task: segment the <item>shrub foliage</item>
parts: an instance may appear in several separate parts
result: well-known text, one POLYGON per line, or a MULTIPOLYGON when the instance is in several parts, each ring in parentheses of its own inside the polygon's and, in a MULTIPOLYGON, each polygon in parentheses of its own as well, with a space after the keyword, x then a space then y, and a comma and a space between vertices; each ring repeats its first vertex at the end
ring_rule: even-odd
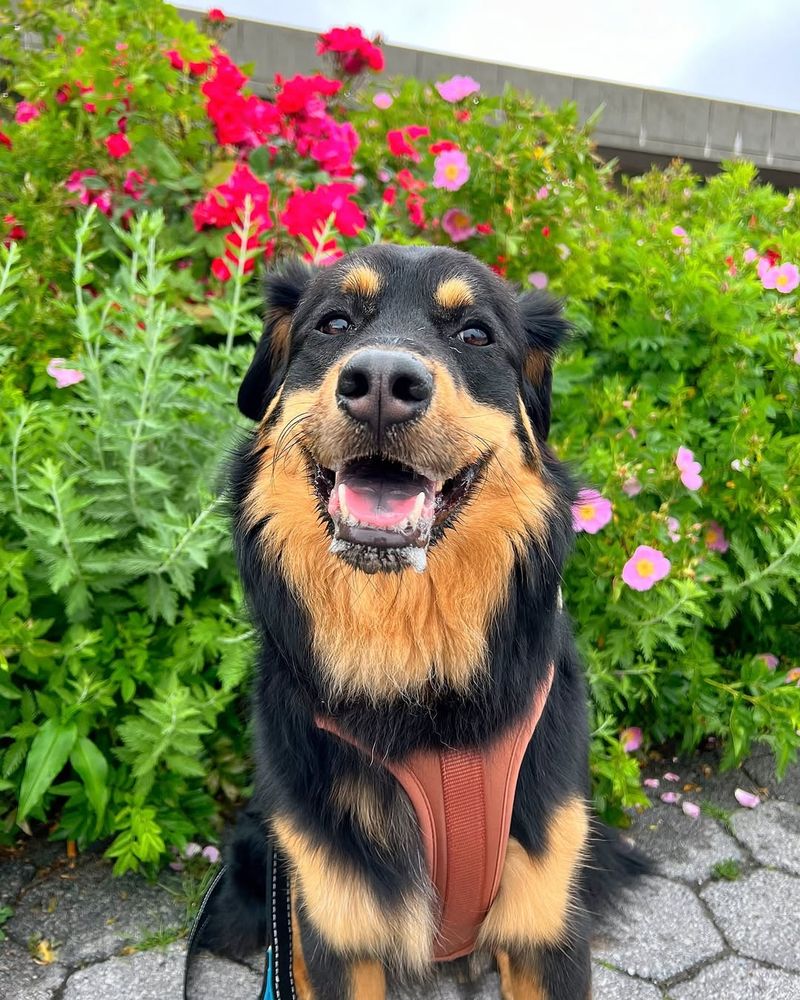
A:
POLYGON ((553 442, 591 489, 576 512, 577 543, 564 588, 588 668, 594 715, 594 769, 598 806, 611 817, 642 801, 636 744, 675 744, 687 751, 714 736, 733 765, 757 739, 768 742, 783 768, 797 748, 800 706, 796 581, 800 577, 799 292, 800 212, 795 200, 758 183, 753 166, 737 162, 706 183, 678 164, 615 188, 572 104, 555 110, 511 91, 489 98, 468 84, 380 80, 381 50, 356 32, 332 32, 321 40, 328 71, 283 80, 259 96, 219 46, 228 25, 214 21, 201 33, 159 0, 57 4, 23 0, 15 14, 0 6, 0 44, 0 362, 0 837, 45 820, 56 836, 84 843, 106 838, 118 871, 154 866, 193 837, 214 836, 225 808, 247 793, 245 687, 250 651, 218 485, 222 460, 238 429, 233 398, 260 322, 257 274, 273 258, 299 252, 320 266, 366 241, 457 243, 520 285, 548 286, 566 299, 576 333, 556 373, 553 442))

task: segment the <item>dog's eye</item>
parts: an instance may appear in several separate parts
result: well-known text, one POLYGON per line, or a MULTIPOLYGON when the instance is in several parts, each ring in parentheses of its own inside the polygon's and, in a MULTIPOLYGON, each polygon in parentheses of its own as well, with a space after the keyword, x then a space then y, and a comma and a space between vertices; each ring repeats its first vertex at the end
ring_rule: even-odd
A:
POLYGON ((324 334, 333 336, 345 333, 354 327, 351 322, 344 314, 336 314, 325 318, 317 327, 318 331, 324 334))
POLYGON ((488 332, 480 328, 469 328, 459 332, 457 335, 459 339, 470 346, 486 346, 492 342, 492 338, 488 332))

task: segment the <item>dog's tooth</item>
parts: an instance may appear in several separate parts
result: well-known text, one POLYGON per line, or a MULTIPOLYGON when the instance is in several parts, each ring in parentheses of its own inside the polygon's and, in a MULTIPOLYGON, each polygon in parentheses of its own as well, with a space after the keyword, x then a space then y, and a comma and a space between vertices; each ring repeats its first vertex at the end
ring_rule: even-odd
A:
POLYGON ((444 481, 437 481, 435 484, 435 492, 439 493, 442 490, 444 485, 444 481))
POLYGON ((417 497, 413 508, 409 515, 408 520, 412 529, 416 527, 419 521, 425 502, 425 492, 420 492, 417 497))
POLYGON ((346 489, 345 484, 341 483, 338 488, 338 497, 340 506, 341 518, 346 521, 350 518, 350 512, 346 500, 346 489))

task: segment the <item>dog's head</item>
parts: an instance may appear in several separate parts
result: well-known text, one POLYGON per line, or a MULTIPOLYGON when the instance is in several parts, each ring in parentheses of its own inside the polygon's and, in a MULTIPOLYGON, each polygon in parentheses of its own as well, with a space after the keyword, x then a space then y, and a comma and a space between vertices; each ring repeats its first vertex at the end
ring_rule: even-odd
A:
MULTIPOLYGON (((271 519, 278 513, 299 524, 312 508, 325 549, 356 570, 374 574, 412 569, 423 573, 431 556, 464 530, 474 537, 502 532, 513 547, 547 531, 547 515, 554 502, 543 460, 550 419, 551 361, 568 328, 557 302, 540 291, 517 296, 508 285, 470 255, 449 249, 384 246, 367 247, 320 271, 294 262, 268 278, 266 327, 239 393, 239 409, 260 425, 257 434, 268 461, 249 499, 253 512, 271 519)), ((279 548, 309 544, 287 525, 279 548)))

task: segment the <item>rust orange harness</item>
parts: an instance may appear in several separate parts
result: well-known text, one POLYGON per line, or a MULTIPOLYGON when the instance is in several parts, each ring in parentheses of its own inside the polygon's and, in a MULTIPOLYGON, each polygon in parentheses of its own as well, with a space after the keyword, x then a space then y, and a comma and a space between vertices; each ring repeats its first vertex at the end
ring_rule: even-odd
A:
MULTIPOLYGON (((505 859, 516 788, 523 757, 543 711, 553 681, 554 667, 551 663, 546 680, 537 689, 529 713, 493 744, 478 750, 455 750, 447 748, 416 752, 400 762, 390 762, 385 765, 398 780, 411 801, 419 823, 430 878, 441 904, 433 957, 440 962, 464 956, 474 951, 480 928, 498 892, 505 859)), ((366 753, 370 752, 350 735, 340 730, 333 719, 319 717, 316 724, 366 753)))

